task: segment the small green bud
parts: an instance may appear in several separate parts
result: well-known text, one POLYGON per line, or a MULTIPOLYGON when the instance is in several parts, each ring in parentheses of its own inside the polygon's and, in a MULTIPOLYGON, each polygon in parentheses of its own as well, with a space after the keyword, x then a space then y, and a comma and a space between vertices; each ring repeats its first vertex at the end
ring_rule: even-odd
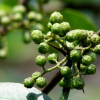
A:
POLYGON ((27 17, 29 21, 33 21, 37 19, 35 18, 37 17, 35 12, 34 11, 30 11, 27 15, 27 17))
POLYGON ((23 83, 25 87, 30 88, 32 88, 35 82, 31 77, 27 78, 26 78, 23 83))
POLYGON ((57 23, 56 23, 52 25, 51 30, 53 34, 61 35, 62 33, 62 29, 61 24, 57 23))
POLYGON ((78 62, 82 56, 81 52, 78 50, 72 50, 70 53, 70 59, 74 62, 78 62))
POLYGON ((92 64, 91 64, 87 66, 86 70, 86 74, 91 75, 96 73, 96 66, 92 64))
POLYGON ((10 21, 9 17, 5 16, 4 15, 1 19, 1 24, 6 25, 7 25, 11 22, 10 21))
POLYGON ((50 31, 51 31, 52 24, 49 22, 47 26, 50 31))
POLYGON ((67 22, 63 22, 61 23, 63 36, 67 34, 66 33, 70 31, 71 28, 69 23, 67 22))
POLYGON ((73 88, 75 88, 79 90, 83 89, 85 85, 84 80, 82 78, 78 77, 76 77, 76 78, 72 80, 72 84, 73 88))
POLYGON ((40 66, 44 66, 46 63, 46 57, 42 55, 38 55, 36 58, 36 64, 40 66))
POLYGON ((36 21, 40 22, 43 18, 42 14, 38 13, 36 13, 36 21))
POLYGON ((36 79, 36 84, 39 88, 43 88, 46 84, 47 82, 45 78, 41 77, 40 77, 36 79))
POLYGON ((37 71, 33 73, 32 72, 32 77, 34 80, 41 76, 41 72, 37 72, 37 71))
POLYGON ((46 54, 49 50, 49 45, 47 43, 43 42, 41 43, 40 43, 38 47, 38 51, 42 54, 46 54))
POLYGON ((50 17, 50 19, 49 19, 52 24, 57 23, 61 23, 63 20, 63 16, 60 12, 56 12, 56 11, 52 13, 50 17))
POLYGON ((23 34, 23 39, 24 43, 30 43, 31 41, 31 34, 27 31, 26 30, 23 34))
POLYGON ((88 67, 82 64, 80 66, 80 71, 82 72, 86 72, 86 67, 88 67))
POLYGON ((33 41, 37 44, 41 43, 43 41, 44 37, 43 33, 41 31, 37 30, 33 30, 31 33, 31 37, 33 41))
POLYGON ((95 49, 93 49, 96 54, 100 55, 100 44, 97 45, 93 48, 95 49))
POLYGON ((48 62, 52 64, 56 64, 56 62, 58 59, 58 55, 55 53, 51 53, 53 54, 49 54, 48 58, 48 62))
POLYGON ((90 38, 90 41, 92 44, 94 46, 100 43, 100 38, 97 34, 93 34, 90 38))
POLYGON ((72 73, 70 68, 67 66, 63 66, 65 67, 61 67, 61 75, 64 77, 69 78, 67 77, 71 76, 72 73))
POLYGON ((26 12, 26 8, 22 5, 18 5, 13 8, 13 13, 19 13, 24 14, 26 12))
POLYGON ((13 20, 17 22, 22 21, 23 17, 22 14, 18 13, 16 13, 15 15, 14 13, 13 20))
POLYGON ((92 63, 92 59, 91 56, 87 55, 84 55, 81 60, 81 62, 83 65, 87 65, 86 66, 91 64, 92 63))

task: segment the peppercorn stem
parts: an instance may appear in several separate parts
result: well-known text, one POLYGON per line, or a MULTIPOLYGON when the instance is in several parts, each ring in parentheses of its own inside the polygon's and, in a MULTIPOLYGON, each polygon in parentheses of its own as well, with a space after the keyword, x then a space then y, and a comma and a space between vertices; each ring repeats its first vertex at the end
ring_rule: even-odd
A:
POLYGON ((48 38, 50 39, 43 41, 47 43, 53 40, 53 38, 48 38))
POLYGON ((64 59, 57 63, 57 65, 55 65, 55 66, 44 71, 42 74, 43 75, 48 72, 50 72, 55 69, 57 68, 61 69, 60 65, 64 63, 67 59, 67 57, 64 58, 64 59))

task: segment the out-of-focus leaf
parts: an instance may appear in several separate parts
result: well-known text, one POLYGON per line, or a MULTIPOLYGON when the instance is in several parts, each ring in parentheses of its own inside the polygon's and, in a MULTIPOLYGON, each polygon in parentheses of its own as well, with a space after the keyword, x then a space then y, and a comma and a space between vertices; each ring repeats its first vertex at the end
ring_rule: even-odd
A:
POLYGON ((0 100, 51 100, 49 97, 37 89, 33 87, 34 88, 28 89, 23 86, 23 84, 17 83, 0 83, 0 100))
POLYGON ((64 21, 66 21, 70 23, 72 29, 81 29, 90 30, 97 31, 97 28, 95 24, 92 19, 88 17, 84 14, 76 10, 71 9, 67 9, 63 11, 60 12, 62 13, 64 17, 64 21))

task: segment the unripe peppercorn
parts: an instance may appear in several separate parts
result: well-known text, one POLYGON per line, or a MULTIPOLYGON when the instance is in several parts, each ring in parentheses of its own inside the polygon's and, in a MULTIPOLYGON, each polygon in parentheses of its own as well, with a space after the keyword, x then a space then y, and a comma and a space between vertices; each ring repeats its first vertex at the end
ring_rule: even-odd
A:
POLYGON ((48 29, 51 31, 52 24, 49 22, 47 25, 48 29))
POLYGON ((82 56, 80 51, 78 50, 72 50, 70 53, 70 59, 74 62, 80 61, 79 60, 82 56))
POLYGON ((0 49, 0 57, 1 59, 5 59, 7 56, 7 50, 5 48, 1 48, 3 49, 0 49))
POLYGON ((9 17, 5 16, 4 15, 1 19, 1 24, 6 25, 7 25, 11 22, 10 21, 9 17))
POLYGON ((31 41, 31 34, 27 31, 26 30, 23 34, 23 39, 24 43, 30 43, 31 41))
POLYGON ((53 34, 61 35, 62 33, 62 29, 61 24, 57 23, 56 23, 51 26, 51 30, 53 34))
POLYGON ((36 58, 36 64, 40 66, 44 66, 46 63, 46 57, 42 55, 38 55, 36 58))
POLYGON ((27 17, 29 21, 33 21, 36 20, 36 13, 34 11, 30 11, 27 15, 27 17))
POLYGON ((86 40, 88 35, 86 30, 82 30, 82 39, 80 40, 84 40, 82 41, 86 40))
POLYGON ((26 78, 23 83, 25 87, 30 88, 32 88, 35 82, 31 77, 27 78, 26 78))
POLYGON ((76 35, 75 31, 70 31, 66 34, 65 38, 67 41, 72 42, 76 41, 77 39, 77 33, 76 35))
POLYGON ((70 87, 71 80, 69 79, 62 78, 58 84, 59 84, 59 86, 67 88, 70 87))
POLYGON ((41 76, 41 72, 37 72, 37 71, 33 73, 32 72, 32 77, 34 80, 41 76))
POLYGON ((42 20, 43 18, 42 14, 38 13, 36 13, 36 21, 38 21, 38 22, 42 20))
POLYGON ((80 64, 80 71, 82 72, 86 72, 86 67, 88 67, 82 64, 80 64))
POLYGON ((63 66, 65 67, 61 67, 61 75, 66 78, 69 78, 67 77, 71 76, 72 73, 70 68, 67 66, 63 66))
POLYGON ((41 43, 43 41, 44 37, 44 36, 41 31, 37 30, 33 30, 31 33, 31 37, 33 41, 37 44, 41 43))
POLYGON ((100 44, 99 44, 95 46, 93 50, 96 54, 100 55, 100 44))
POLYGON ((36 79, 36 84, 39 88, 43 88, 46 84, 47 82, 45 78, 41 77, 40 77, 36 79))
POLYGON ((19 13, 24 14, 26 12, 26 8, 22 5, 18 5, 13 8, 13 13, 19 13))
POLYGON ((62 22, 61 24, 63 36, 67 34, 66 33, 70 31, 71 28, 69 23, 67 22, 62 22))
POLYGON ((38 51, 42 54, 46 54, 49 50, 49 45, 47 43, 43 42, 41 43, 40 43, 38 47, 38 51))
POLYGON ((87 55, 83 55, 85 56, 82 56, 81 62, 83 65, 87 65, 86 66, 91 64, 92 63, 92 59, 91 56, 87 55))
POLYGON ((95 34, 94 34, 90 37, 90 41, 92 44, 94 46, 100 43, 100 39, 99 35, 95 34))
POLYGON ((73 88, 80 90, 84 88, 85 84, 83 79, 79 77, 76 77, 76 78, 72 80, 72 84, 73 88))
POLYGON ((91 64, 87 66, 86 70, 86 74, 91 75, 96 73, 96 66, 92 64, 91 64))
POLYGON ((17 22, 22 21, 23 17, 22 14, 18 13, 16 13, 15 15, 14 13, 13 20, 17 22))
POLYGON ((56 64, 56 62, 58 59, 58 55, 55 53, 51 53, 53 54, 49 54, 48 58, 48 62, 52 64, 56 64))
POLYGON ((52 13, 50 17, 50 19, 49 19, 52 24, 57 23, 61 23, 63 20, 63 16, 60 12, 56 12, 56 11, 52 13))
POLYGON ((92 60, 92 64, 95 60, 96 61, 97 58, 95 53, 92 51, 90 51, 86 54, 90 56, 91 56, 92 60))
POLYGON ((77 36, 77 40, 81 40, 82 38, 82 30, 78 29, 72 31, 76 32, 74 34, 78 35, 77 36))

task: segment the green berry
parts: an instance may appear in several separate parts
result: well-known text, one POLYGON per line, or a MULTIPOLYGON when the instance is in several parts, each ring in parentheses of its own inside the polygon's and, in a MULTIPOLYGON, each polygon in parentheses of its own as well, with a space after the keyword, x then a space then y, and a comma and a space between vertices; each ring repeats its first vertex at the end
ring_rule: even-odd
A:
POLYGON ((49 54, 48 58, 48 62, 52 64, 56 64, 56 62, 58 59, 58 55, 55 53, 51 53, 53 54, 49 54))
POLYGON ((96 33, 93 31, 87 31, 88 36, 89 38, 96 33))
POLYGON ((69 79, 62 78, 58 84, 59 84, 59 86, 67 88, 70 87, 71 80, 69 79))
POLYGON ((80 71, 82 72, 86 72, 86 67, 88 67, 82 64, 80 66, 80 71))
POLYGON ((7 50, 5 48, 1 48, 3 49, 0 49, 0 57, 1 59, 5 59, 7 56, 7 50))
POLYGON ((93 48, 95 49, 93 49, 96 54, 100 55, 100 44, 97 45, 93 48))
POLYGON ((95 74, 96 72, 96 66, 92 64, 91 64, 87 66, 86 70, 86 74, 91 75, 91 74, 95 74))
POLYGON ((37 30, 33 30, 31 34, 31 37, 33 41, 37 44, 41 43, 43 41, 44 37, 43 33, 41 31, 37 30))
POLYGON ((55 12, 51 14, 50 19, 49 19, 52 24, 57 23, 61 23, 63 20, 63 16, 60 12, 56 12, 55 10, 55 12))
POLYGON ((72 42, 76 41, 77 39, 78 38, 76 33, 74 32, 76 31, 70 31, 66 34, 65 38, 67 41, 72 42))
POLYGON ((49 50, 49 45, 47 43, 43 42, 41 43, 40 43, 38 47, 38 51, 42 54, 46 54, 49 50))
POLYGON ((27 15, 27 17, 29 21, 33 21, 37 19, 35 18, 37 17, 35 12, 34 11, 30 11, 27 15))
POLYGON ((26 78, 23 83, 25 87, 30 88, 32 88, 35 82, 33 79, 34 78, 28 77, 30 78, 26 78))
POLYGON ((36 58, 36 64, 40 66, 44 66, 46 63, 46 57, 42 55, 38 55, 36 58))
POLYGON ((27 31, 26 30, 23 34, 23 39, 24 43, 30 43, 31 41, 31 34, 27 31))
POLYGON ((41 72, 37 72, 37 71, 33 73, 32 72, 32 77, 34 80, 41 76, 41 72))
POLYGON ((43 88, 46 84, 47 82, 45 78, 41 77, 40 77, 36 79, 36 84, 39 88, 43 88))
POLYGON ((91 51, 90 51, 86 54, 90 56, 91 56, 92 60, 92 64, 95 60, 96 61, 97 58, 95 53, 91 51))
POLYGON ((99 35, 95 34, 94 34, 90 37, 90 41, 92 44, 94 46, 100 43, 100 39, 99 35))
POLYGON ((50 31, 51 31, 52 24, 49 22, 47 26, 50 31))
POLYGON ((63 36, 67 34, 66 33, 70 31, 71 28, 69 23, 67 22, 63 22, 61 23, 63 36))
POLYGON ((82 39, 80 40, 84 40, 82 41, 86 40, 88 35, 86 30, 82 30, 82 39))
POLYGON ((4 10, 0 10, 0 18, 6 15, 6 12, 4 10))
POLYGON ((52 25, 51 30, 53 34, 61 35, 62 31, 62 29, 61 25, 62 24, 56 23, 52 25))
POLYGON ((71 76, 71 72, 72 73, 70 68, 67 66, 63 66, 65 67, 61 67, 61 75, 64 77, 69 78, 67 77, 71 76))
POLYGON ((74 62, 78 62, 82 56, 80 51, 78 50, 72 50, 70 53, 70 59, 74 62))
POLYGON ((15 15, 14 13, 13 20, 17 22, 22 21, 23 17, 22 14, 18 13, 16 13, 15 15))
POLYGON ((82 30, 78 29, 72 31, 76 32, 74 34, 78 35, 77 36, 77 40, 81 40, 82 38, 82 30))
POLYGON ((85 84, 83 79, 79 77, 76 77, 76 78, 72 80, 72 84, 73 88, 80 90, 84 88, 85 84))
POLYGON ((13 8, 13 13, 19 13, 24 14, 26 12, 26 8, 22 5, 18 5, 13 8))
POLYGON ((87 65, 86 66, 91 64, 92 63, 92 59, 91 56, 87 55, 84 55, 81 60, 81 62, 83 65, 87 65))
POLYGON ((40 22, 43 18, 42 14, 38 13, 36 15, 36 21, 40 22))
POLYGON ((73 43, 74 42, 70 42, 66 41, 66 44, 68 48, 74 48, 75 47, 73 43))
POLYGON ((5 16, 1 18, 1 24, 6 25, 7 25, 11 22, 10 21, 9 17, 5 16))

